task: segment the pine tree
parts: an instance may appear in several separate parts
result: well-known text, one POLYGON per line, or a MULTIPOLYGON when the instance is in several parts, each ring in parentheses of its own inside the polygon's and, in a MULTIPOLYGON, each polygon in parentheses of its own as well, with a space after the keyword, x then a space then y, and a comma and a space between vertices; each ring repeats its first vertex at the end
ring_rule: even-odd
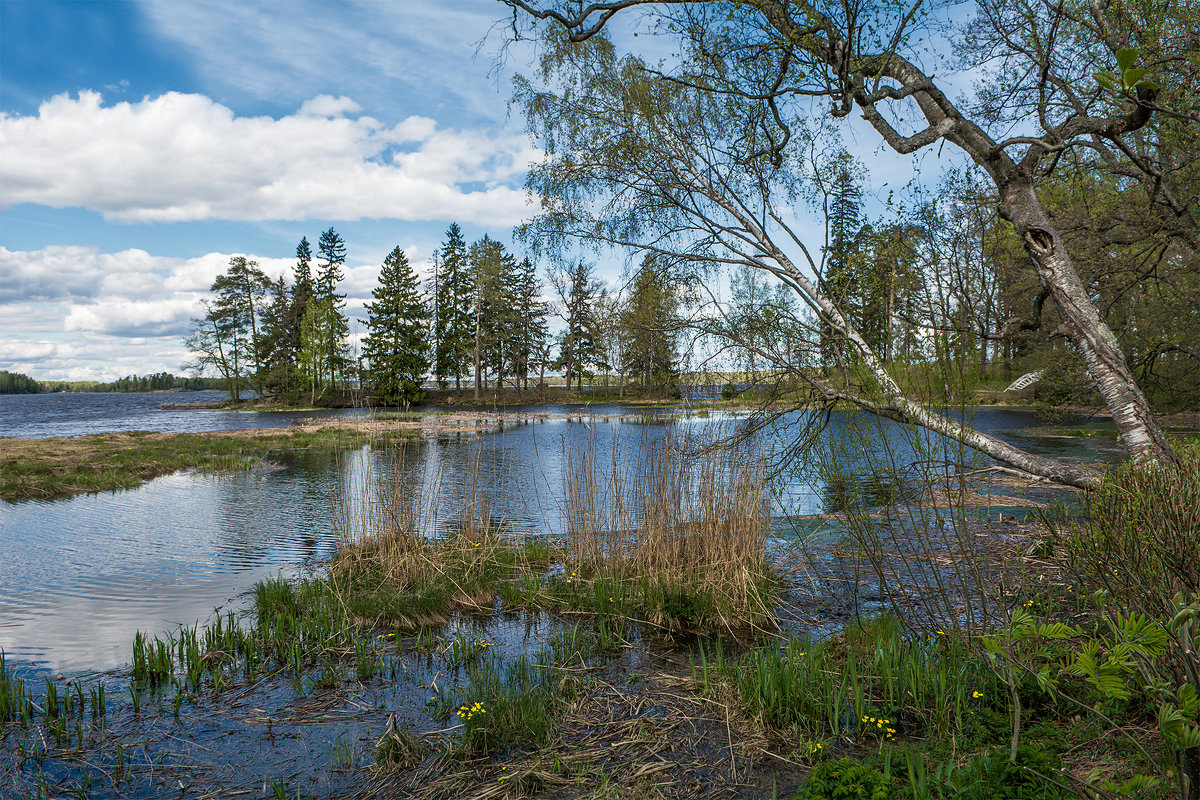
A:
POLYGON ((238 325, 244 329, 244 339, 241 343, 242 361, 245 366, 244 376, 255 392, 261 396, 261 380, 264 372, 263 363, 263 345, 258 324, 261 305, 271 282, 256 262, 247 260, 244 256, 231 257, 227 271, 215 279, 210 289, 217 294, 216 306, 223 313, 238 316, 238 325))
POLYGON ((646 392, 668 389, 676 383, 677 375, 676 329, 677 301, 675 291, 666 268, 651 255, 646 257, 631 282, 628 299, 622 321, 625 334, 624 352, 627 360, 626 368, 631 378, 638 382, 646 392))
POLYGON ((514 346, 514 372, 526 392, 529 388, 529 375, 533 370, 542 366, 539 361, 549 335, 548 321, 549 307, 541 298, 542 286, 537 274, 535 265, 527 256, 520 264, 517 270, 515 311, 518 319, 517 341, 514 346))
POLYGON ((386 405, 403 405, 406 410, 411 403, 419 402, 424 395, 423 384, 430 364, 426 334, 429 322, 428 310, 419 291, 417 277, 402 250, 397 245, 386 258, 380 272, 380 284, 372 292, 375 302, 367 303, 369 333, 363 343, 363 355, 368 367, 369 380, 379 401, 386 405))
POLYGON ((559 297, 561 307, 560 316, 567 326, 562 336, 558 363, 564 368, 568 389, 572 380, 576 381, 581 392, 583 380, 594 360, 595 348, 592 313, 592 305, 599 288, 592 276, 592 266, 579 260, 575 265, 553 271, 550 275, 551 281, 559 297))
POLYGON ((348 322, 343 310, 345 306, 345 295, 336 293, 337 284, 345 278, 341 268, 346 258, 346 249, 343 239, 331 228, 322 233, 318 243, 318 253, 324 263, 320 264, 314 286, 314 298, 324 305, 317 317, 320 321, 320 370, 322 382, 332 385, 346 376, 351 365, 346 342, 348 333, 348 322))
POLYGON ((448 379, 453 375, 456 391, 461 392, 461 377, 466 372, 474 336, 473 281, 468 258, 467 247, 458 223, 452 223, 446 233, 446 239, 441 248, 440 274, 434 300, 436 308, 435 315, 437 327, 434 336, 437 346, 434 357, 435 370, 440 388, 445 388, 448 379))

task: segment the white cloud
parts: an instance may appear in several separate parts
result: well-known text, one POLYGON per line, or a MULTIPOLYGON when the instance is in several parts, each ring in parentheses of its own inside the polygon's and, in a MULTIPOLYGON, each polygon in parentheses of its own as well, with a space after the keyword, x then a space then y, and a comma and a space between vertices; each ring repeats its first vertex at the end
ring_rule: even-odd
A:
MULTIPOLYGON (((348 94, 370 108, 390 108, 399 101, 456 125, 502 124, 509 85, 506 69, 493 74, 493 54, 503 39, 497 35, 484 53, 477 53, 477 44, 507 12, 496 0, 404 0, 388 4, 372 0, 289 0, 284 14, 277 5, 229 0, 141 0, 138 4, 154 32, 187 57, 198 77, 215 92, 236 102, 266 102, 285 109, 317 93, 348 94)), ((523 44, 507 51, 510 61, 523 57, 532 48, 523 44)))
MULTIPOLYGON (((105 254, 95 247, 53 246, 33 251, 11 251, 0 245, 0 369, 21 372, 43 380, 110 380, 132 373, 145 374, 163 370, 178 373, 189 358, 182 340, 194 330, 192 320, 204 313, 200 301, 205 298, 215 277, 226 270, 232 254, 214 252, 192 258, 158 257, 138 248, 105 254)), ((339 292, 346 295, 346 310, 353 328, 361 336, 366 314, 363 308, 378 280, 379 263, 346 263, 339 292)), ((291 280, 292 258, 269 258, 245 254, 272 277, 284 274, 291 280)), ((414 243, 405 248, 416 269, 429 269, 428 259, 414 243)))
POLYGON ((28 202, 54 207, 81 206, 99 211, 109 220, 124 222, 168 222, 202 220, 396 219, 414 221, 454 219, 496 226, 513 225, 529 214, 524 191, 511 185, 538 156, 524 135, 489 136, 478 132, 440 130, 427 118, 411 117, 390 128, 369 117, 349 118, 359 107, 346 97, 319 96, 305 103, 299 113, 281 118, 241 117, 203 95, 175 93, 105 106, 99 93, 84 90, 76 98, 61 94, 43 103, 35 117, 0 113, 0 181, 5 187, 1 208, 28 202))
POLYGON ((362 110, 359 105, 349 98, 344 96, 334 97, 330 95, 319 95, 302 104, 297 113, 298 116, 336 117, 358 112, 362 110))
POLYGON ((64 321, 64 331, 81 331, 120 337, 185 337, 192 328, 191 319, 199 314, 195 299, 184 297, 172 297, 158 300, 111 300, 72 307, 64 321))

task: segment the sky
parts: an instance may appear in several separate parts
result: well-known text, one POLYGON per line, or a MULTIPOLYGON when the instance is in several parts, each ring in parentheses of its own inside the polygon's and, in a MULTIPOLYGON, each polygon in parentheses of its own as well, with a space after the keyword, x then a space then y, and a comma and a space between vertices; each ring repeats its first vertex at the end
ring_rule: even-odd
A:
MULTIPOLYGON (((459 222, 469 242, 486 234, 508 244, 514 226, 531 217, 535 207, 523 188, 527 167, 539 158, 517 110, 509 106, 512 74, 530 66, 531 53, 517 46, 502 54, 505 7, 494 0, 67 0, 0 0, 0 368, 44 380, 102 380, 161 371, 180 373, 188 355, 183 344, 212 281, 236 254, 255 260, 272 276, 290 272, 301 236, 315 246, 321 232, 332 226, 347 242, 346 307, 358 332, 384 256, 396 245, 424 273, 450 222, 459 222)), ((911 163, 887 161, 874 140, 858 145, 851 138, 852 152, 886 163, 871 191, 911 178, 911 163)), ((617 254, 599 263, 599 277, 616 284, 623 261, 617 254)))

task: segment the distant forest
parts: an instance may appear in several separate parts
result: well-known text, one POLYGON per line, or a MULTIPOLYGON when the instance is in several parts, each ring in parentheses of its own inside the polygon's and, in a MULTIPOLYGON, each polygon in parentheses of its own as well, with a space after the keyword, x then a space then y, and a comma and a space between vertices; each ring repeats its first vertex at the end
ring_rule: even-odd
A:
POLYGON ((123 377, 111 382, 85 381, 38 381, 24 374, 5 371, 0 371, 0 394, 29 394, 51 392, 138 392, 162 390, 199 390, 220 388, 220 380, 209 378, 183 377, 164 372, 145 376, 133 375, 123 377))

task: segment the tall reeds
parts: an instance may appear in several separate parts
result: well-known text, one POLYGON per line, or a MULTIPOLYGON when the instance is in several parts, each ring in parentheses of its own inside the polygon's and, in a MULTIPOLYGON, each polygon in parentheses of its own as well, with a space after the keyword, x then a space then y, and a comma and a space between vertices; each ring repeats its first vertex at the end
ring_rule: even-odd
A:
POLYGON ((440 472, 426 481, 413 480, 405 464, 411 451, 403 445, 384 452, 391 467, 381 476, 374 476, 368 466, 358 472, 357 480, 343 479, 333 505, 339 551, 328 571, 329 583, 357 621, 409 630, 445 623, 451 611, 489 608, 496 599, 498 578, 514 565, 529 560, 521 543, 507 535, 507 526, 491 514, 492 489, 480 483, 480 450, 475 451, 463 482, 464 494, 453 525, 439 533, 438 490, 441 484, 440 472))
POLYGON ((634 609, 655 623, 737 628, 758 624, 769 614, 772 591, 771 571, 764 551, 770 521, 762 454, 752 448, 733 449, 717 446, 717 437, 673 432, 656 441, 642 441, 635 458, 624 460, 617 441, 609 458, 601 462, 594 435, 568 453, 565 476, 566 566, 584 582, 616 581, 623 592, 635 595, 634 609))

